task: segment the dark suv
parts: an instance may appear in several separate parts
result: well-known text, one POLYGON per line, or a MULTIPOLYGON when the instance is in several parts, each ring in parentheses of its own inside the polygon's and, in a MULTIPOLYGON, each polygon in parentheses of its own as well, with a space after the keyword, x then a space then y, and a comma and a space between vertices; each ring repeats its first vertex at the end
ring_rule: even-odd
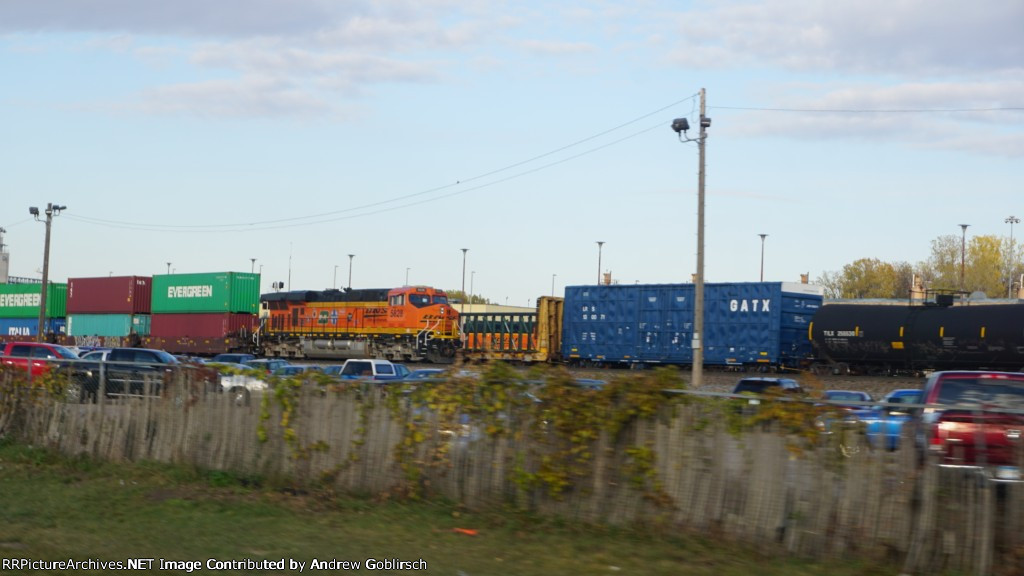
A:
POLYGON ((735 386, 733 390, 734 394, 748 393, 761 394, 777 392, 799 394, 803 394, 804 390, 796 380, 788 378, 772 377, 751 377, 741 379, 735 386))
POLYGON ((79 395, 82 400, 96 400, 101 389, 107 397, 157 395, 161 394, 166 376, 181 364, 177 358, 165 351, 145 348, 111 348, 103 360, 79 363, 76 367, 78 374, 77 382, 80 386, 79 395))

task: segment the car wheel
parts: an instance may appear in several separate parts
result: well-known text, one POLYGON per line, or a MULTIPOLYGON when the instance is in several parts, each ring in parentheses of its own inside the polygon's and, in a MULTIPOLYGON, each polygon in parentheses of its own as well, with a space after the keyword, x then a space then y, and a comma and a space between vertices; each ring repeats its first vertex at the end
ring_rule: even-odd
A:
POLYGON ((249 390, 243 387, 237 386, 230 389, 229 392, 232 402, 237 406, 249 406, 251 399, 251 395, 249 390))

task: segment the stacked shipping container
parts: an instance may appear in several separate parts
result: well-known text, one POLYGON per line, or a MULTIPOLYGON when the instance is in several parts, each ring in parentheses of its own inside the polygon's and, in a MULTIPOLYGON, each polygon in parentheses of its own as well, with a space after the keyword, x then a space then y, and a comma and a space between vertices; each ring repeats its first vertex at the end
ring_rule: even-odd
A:
MULTIPOLYGON (((0 284, 0 336, 28 339, 34 339, 38 332, 40 306, 42 298, 42 284, 0 284)), ((44 329, 50 335, 63 335, 65 327, 67 284, 57 283, 48 283, 44 329)))
POLYGON ((158 275, 153 277, 150 335, 149 341, 152 346, 175 352, 201 353, 238 349, 247 345, 249 335, 255 330, 260 294, 260 276, 256 274, 233 272, 158 275))
POLYGON ((134 338, 148 335, 150 325, 151 277, 125 276, 121 277, 69 278, 67 294, 67 322, 68 334, 75 337, 94 336, 109 338, 134 338))

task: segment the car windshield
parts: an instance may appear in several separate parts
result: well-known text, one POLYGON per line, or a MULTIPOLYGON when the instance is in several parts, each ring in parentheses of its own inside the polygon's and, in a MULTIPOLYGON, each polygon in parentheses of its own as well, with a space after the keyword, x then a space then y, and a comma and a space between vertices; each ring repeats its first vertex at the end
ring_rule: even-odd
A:
POLYGON ((938 400, 938 404, 977 406, 975 407, 996 406, 1017 409, 1024 409, 1024 380, 1007 381, 973 377, 951 378, 943 380, 940 387, 938 400))

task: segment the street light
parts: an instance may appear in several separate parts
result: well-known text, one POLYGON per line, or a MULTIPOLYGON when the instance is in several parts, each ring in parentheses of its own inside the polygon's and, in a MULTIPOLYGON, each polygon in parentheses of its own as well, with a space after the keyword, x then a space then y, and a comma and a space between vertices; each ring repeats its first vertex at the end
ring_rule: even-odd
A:
POLYGON ((250 258, 251 262, 251 273, 255 273, 255 264, 256 258, 250 258))
MULTIPOLYGON (((49 258, 52 219, 54 215, 59 215, 61 211, 65 210, 66 206, 55 205, 48 202, 45 212, 45 231, 44 254, 39 314, 38 319, 38 328, 36 338, 36 342, 43 342, 46 331, 46 316, 49 258)), ((29 212, 38 222, 40 214, 38 207, 30 207, 29 212)))
POLYGON ((466 261, 466 255, 468 251, 468 248, 462 248, 463 257, 462 274, 462 297, 463 305, 460 306, 460 314, 464 308, 464 302, 466 298, 465 285, 466 261))
POLYGON ((1010 243, 1008 269, 1008 298, 1012 298, 1013 277, 1014 271, 1013 269, 1014 259, 1013 224, 1020 224, 1020 219, 1012 215, 1007 217, 1004 222, 1010 224, 1010 243))
POLYGON ((597 282, 599 286, 602 283, 601 278, 601 268, 602 270, 601 262, 602 250, 604 241, 597 241, 598 249, 599 247, 598 254, 598 273, 597 282))
POLYGON ((167 274, 170 274, 171 272, 171 268, 172 262, 167 262, 167 274))
POLYGON ((407 267, 406 269, 405 280, 405 286, 408 286, 409 284, 409 277, 410 267, 407 267))
POLYGON ((961 267, 960 274, 960 288, 962 292, 964 290, 965 282, 965 244, 966 230, 969 226, 969 224, 960 224, 962 231, 961 267))
POLYGON ((334 265, 334 271, 332 285, 332 289, 336 289, 337 285, 337 271, 339 267, 339 265, 334 265))
POLYGON ((681 142, 695 141, 698 145, 699 157, 698 186, 697 259, 697 269, 695 275, 694 308, 694 317, 692 343, 693 354, 691 386, 698 389, 702 386, 703 348, 701 340, 704 326, 704 231, 705 175, 705 146, 707 137, 706 130, 711 124, 711 119, 705 115, 706 109, 706 92, 702 87, 700 94, 699 136, 691 139, 686 133, 689 128, 689 124, 686 118, 675 119, 671 126, 678 136, 681 142))
POLYGON ((352 265, 354 254, 348 254, 349 260, 350 260, 349 264, 348 279, 348 290, 351 290, 352 282, 352 265))
POLYGON ((763 233, 759 235, 761 239, 761 254, 760 277, 760 282, 764 282, 764 253, 765 239, 768 234, 763 233))
POLYGON ((471 272, 471 276, 470 274, 471 279, 470 284, 470 291, 469 296, 470 304, 472 304, 472 296, 474 293, 474 288, 475 270, 471 272))
POLYGON ((555 293, 555 279, 557 275, 558 274, 552 274, 551 297, 552 296, 553 297, 555 293))

